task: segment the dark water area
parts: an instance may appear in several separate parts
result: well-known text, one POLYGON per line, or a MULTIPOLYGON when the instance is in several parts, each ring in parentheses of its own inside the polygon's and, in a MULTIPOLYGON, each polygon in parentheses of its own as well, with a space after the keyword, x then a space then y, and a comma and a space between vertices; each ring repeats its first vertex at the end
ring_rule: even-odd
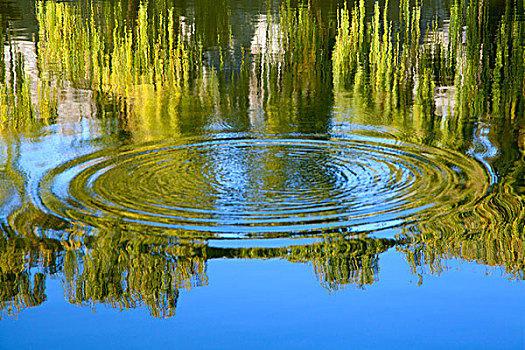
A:
POLYGON ((525 15, 523 0, 386 1, 162 1, 136 0, 0 1, 0 194, 0 349, 47 348, 160 348, 428 348, 521 349, 525 347, 525 15))

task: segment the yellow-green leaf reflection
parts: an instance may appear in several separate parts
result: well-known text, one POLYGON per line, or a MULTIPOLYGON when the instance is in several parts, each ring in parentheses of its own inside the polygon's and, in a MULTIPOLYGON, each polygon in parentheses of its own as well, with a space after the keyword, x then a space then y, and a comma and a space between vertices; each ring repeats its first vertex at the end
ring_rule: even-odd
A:
POLYGON ((504 7, 476 0, 456 0, 441 6, 439 16, 422 1, 283 1, 247 5, 243 16, 229 1, 71 1, 35 0, 35 31, 25 40, 14 28, 15 21, 7 10, 0 10, 0 137, 0 309, 9 316, 46 302, 46 281, 59 279, 69 303, 93 307, 100 305, 123 310, 144 306, 153 317, 174 317, 181 291, 208 286, 207 264, 216 259, 275 259, 309 265, 320 284, 331 292, 350 286, 362 288, 381 282, 381 259, 388 250, 403 257, 413 275, 440 275, 452 259, 500 268, 506 278, 523 280, 525 264, 525 28, 523 0, 506 1, 504 7), (286 243, 260 248, 260 239, 286 243), (232 247, 213 245, 228 239, 232 247))

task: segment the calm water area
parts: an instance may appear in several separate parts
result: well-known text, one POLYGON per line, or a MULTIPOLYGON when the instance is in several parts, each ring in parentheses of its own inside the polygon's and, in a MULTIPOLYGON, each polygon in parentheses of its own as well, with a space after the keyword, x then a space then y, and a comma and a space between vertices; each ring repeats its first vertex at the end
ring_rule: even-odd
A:
POLYGON ((267 0, 156 0, 0 0, 0 163, 0 349, 156 348, 209 349, 284 348, 341 349, 521 349, 525 348, 525 11, 523 0, 379 0, 267 0))

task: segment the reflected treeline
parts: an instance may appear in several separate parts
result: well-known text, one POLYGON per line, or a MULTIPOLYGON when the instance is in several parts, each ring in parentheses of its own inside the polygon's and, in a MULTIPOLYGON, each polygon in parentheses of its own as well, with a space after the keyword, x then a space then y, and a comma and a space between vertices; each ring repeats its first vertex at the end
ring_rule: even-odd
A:
POLYGON ((307 263, 312 265, 321 284, 330 290, 336 290, 350 284, 360 287, 374 283, 378 278, 378 255, 395 245, 397 241, 385 239, 346 239, 341 236, 329 237, 318 243, 277 248, 225 248, 211 247, 205 242, 172 242, 170 238, 153 237, 121 232, 86 232, 79 226, 59 230, 45 229, 43 236, 33 235, 20 236, 5 227, 0 240, 0 285, 1 307, 3 314, 16 314, 25 308, 37 306, 46 300, 45 289, 46 279, 52 276, 61 278, 65 291, 65 296, 70 303, 94 307, 101 304, 122 310, 143 306, 155 317, 170 317, 174 315, 180 290, 207 285, 206 265, 213 259, 283 259, 296 263, 307 263))
POLYGON ((0 53, 0 128, 12 127, 19 128, 27 123, 28 120, 32 120, 35 114, 31 99, 30 81, 28 78, 24 69, 24 62, 22 58, 22 54, 18 51, 11 38, 11 34, 8 29, 9 23, 0 13, 0 47, 2 50, 0 53))
POLYGON ((23 309, 40 305, 46 300, 45 289, 45 275, 39 272, 35 273, 31 273, 26 267, 29 260, 37 260, 46 255, 45 252, 37 247, 31 245, 31 241, 20 238, 8 241, 2 238, 0 248, 2 252, 0 259, 0 307, 3 313, 12 314, 17 314, 23 309))
POLYGON ((23 309, 40 305, 46 300, 45 289, 47 276, 53 275, 60 270, 62 246, 58 241, 44 239, 34 236, 23 236, 4 226, 0 238, 0 304, 1 314, 16 315, 23 309))
POLYGON ((164 10, 148 9, 147 2, 141 2, 138 8, 136 21, 131 25, 121 22, 123 8, 120 2, 108 3, 81 1, 76 4, 49 1, 51 2, 37 2, 37 16, 39 25, 39 64, 42 72, 65 74, 60 79, 71 81, 80 87, 93 89, 102 92, 108 92, 124 97, 129 97, 129 90, 138 85, 169 86, 175 88, 188 84, 190 78, 202 69, 202 54, 199 50, 198 43, 192 39, 192 34, 175 15, 173 10, 164 10))
POLYGON ((524 57, 525 49, 525 24, 523 20, 524 4, 522 0, 507 0, 505 4, 505 10, 501 16, 491 13, 491 8, 482 2, 471 1, 466 8, 457 0, 454 5, 451 18, 450 51, 449 55, 453 60, 448 64, 453 68, 455 85, 458 91, 457 102, 457 112, 463 118, 473 118, 490 114, 496 117, 513 119, 523 117, 525 109, 524 102, 525 61, 524 57))
POLYGON ((292 6, 289 1, 283 1, 279 13, 278 21, 270 16, 266 17, 265 29, 266 35, 260 40, 266 43, 261 55, 253 57, 255 73, 251 76, 252 102, 256 101, 254 97, 258 97, 258 103, 253 103, 252 108, 259 108, 264 112, 265 118, 264 122, 269 130, 285 130, 305 132, 326 132, 332 105, 332 96, 329 92, 332 88, 331 79, 330 40, 333 30, 323 19, 322 9, 305 2, 300 2, 296 6, 292 6))
POLYGON ((381 123, 404 129, 412 128, 414 137, 422 142, 462 151, 488 161, 499 175, 490 193, 477 204, 473 210, 465 213, 445 213, 438 220, 411 227, 406 233, 412 243, 397 247, 405 253, 415 272, 429 266, 430 272, 440 271, 443 259, 456 258, 501 267, 512 276, 523 279, 525 259, 523 169, 524 171, 523 128, 525 104, 525 36, 524 5, 522 0, 504 1, 505 7, 492 6, 490 2, 455 0, 450 7, 450 17, 445 21, 424 22, 421 17, 422 3, 405 0, 399 1, 399 21, 390 21, 390 9, 398 3, 375 2, 372 12, 362 0, 349 9, 345 6, 338 13, 338 30, 333 56, 334 89, 338 105, 348 103, 354 108, 386 114, 381 123), (353 94, 349 103, 344 100, 347 90, 353 94))
POLYGON ((3 78, 0 84, 0 120, 2 129, 10 129, 14 128, 19 129, 31 125, 35 118, 35 112, 31 95, 30 81, 27 76, 24 70, 24 63, 21 53, 16 51, 13 45, 9 45, 9 59, 8 64, 4 64, 0 63, 4 68, 8 67, 7 71, 2 72, 3 78))
POLYGON ((151 315, 157 317, 169 317, 174 315, 180 288, 190 288, 207 284, 206 269, 206 256, 199 254, 201 248, 199 244, 184 246, 170 246, 168 242, 154 242, 127 239, 118 234, 102 235, 95 239, 91 237, 83 237, 82 231, 75 231, 64 242, 68 244, 64 254, 63 271, 65 294, 69 302, 76 304, 90 306, 101 304, 121 309, 134 308, 138 305, 145 305, 149 310, 151 315))
POLYGON ((421 34, 421 7, 417 4, 412 7, 409 0, 400 0, 399 5, 400 19, 398 23, 394 24, 389 20, 388 1, 382 7, 379 1, 375 2, 373 13, 369 14, 364 0, 355 2, 353 9, 348 9, 346 5, 338 11, 338 30, 334 47, 333 58, 334 84, 336 90, 347 89, 354 91, 362 104, 380 103, 383 109, 387 112, 399 109, 403 110, 415 104, 424 106, 427 110, 432 105, 428 98, 434 86, 431 80, 432 73, 430 65, 433 61, 423 60, 424 46, 420 46, 421 34))
POLYGON ((448 213, 438 220, 418 225, 405 232, 410 243, 398 248, 404 252, 414 271, 425 271, 427 266, 431 271, 440 271, 443 259, 457 258, 492 266, 499 266, 513 278, 525 279, 525 192, 524 179, 525 167, 522 131, 514 126, 512 120, 507 120, 502 123, 493 123, 494 141, 503 152, 492 162, 498 173, 498 179, 491 190, 477 205, 467 212, 458 212, 448 213))
MULTIPOLYGON (((70 84, 79 89, 88 89, 103 97, 97 100, 102 111, 112 104, 129 132, 140 139, 184 133, 254 129, 268 131, 325 132, 335 96, 336 105, 375 111, 382 123, 405 130, 421 142, 438 142, 464 151, 472 144, 473 125, 480 118, 490 117, 520 119, 524 114, 524 48, 523 0, 506 0, 504 10, 476 0, 454 0, 448 18, 433 21, 422 17, 423 4, 406 0, 367 3, 363 0, 341 6, 335 22, 326 12, 333 11, 332 6, 322 6, 315 2, 299 2, 283 1, 278 8, 273 2, 267 5, 268 10, 246 28, 252 35, 250 40, 233 37, 231 3, 223 2, 218 6, 207 1, 177 4, 167 1, 98 1, 81 0, 73 2, 37 1, 38 35, 38 69, 44 85, 39 91, 47 92, 50 85, 70 84), (346 97, 348 91, 352 92, 352 100, 346 97)), ((3 96, 28 95, 28 84, 13 83, 3 96)), ((10 98, 2 106, 17 106, 29 114, 31 104, 23 98, 10 98)), ((51 111, 56 104, 50 101, 45 104, 51 111)), ((18 60, 14 54, 11 59, 15 64, 18 60)))
POLYGON ((496 118, 523 119, 525 95, 523 88, 525 80, 524 37, 523 0, 505 0, 505 11, 499 11, 488 2, 473 0, 468 1, 456 0, 450 5, 450 17, 446 20, 424 21, 421 17, 422 3, 403 0, 395 3, 376 1, 372 12, 366 5, 364 0, 360 0, 350 9, 345 6, 338 13, 338 31, 333 53, 333 71, 336 96, 348 91, 353 91, 352 107, 366 108, 392 116, 385 122, 404 129, 410 123, 423 142, 439 141, 449 147, 466 150, 472 141, 473 124, 481 118, 496 118), (399 20, 394 22, 390 19, 392 6, 399 6, 399 20))
POLYGON ((412 268, 414 273, 440 273, 443 269, 443 260, 457 258, 467 261, 472 261, 485 265, 501 267, 511 278, 525 279, 525 231, 525 216, 524 211, 525 199, 510 192, 508 186, 501 186, 501 193, 497 192, 488 196, 473 212, 464 214, 454 214, 447 216, 439 222, 428 223, 407 231, 408 244, 398 247, 406 256, 412 268))
POLYGON ((34 132, 40 130, 42 126, 50 124, 56 116, 56 99, 55 92, 47 82, 32 80, 25 66, 26 62, 18 41, 14 37, 10 28, 12 20, 6 18, 0 13, 0 62, 0 132, 9 132, 15 130, 19 132, 34 132))
POLYGON ((89 89, 105 96, 105 103, 116 103, 125 128, 136 138, 142 140, 161 136, 210 131, 245 130, 252 128, 274 131, 286 127, 295 131, 308 132, 327 123, 331 106, 331 97, 325 93, 331 91, 330 28, 322 20, 321 8, 300 4, 296 6, 284 1, 279 11, 268 10, 267 15, 262 15, 251 41, 239 42, 233 40, 230 26, 231 14, 229 2, 219 6, 203 1, 197 2, 194 9, 184 9, 165 3, 161 5, 146 0, 140 2, 136 8, 136 16, 129 16, 129 8, 122 2, 79 1, 74 3, 49 1, 37 2, 37 15, 39 26, 39 68, 43 76, 49 75, 48 79, 71 83, 77 88, 89 89), (218 17, 209 23, 202 21, 216 11, 218 17), (297 113, 297 107, 311 109, 308 115, 297 113), (200 12, 208 14, 199 17, 200 12))
POLYGON ((155 125, 164 125, 170 130, 178 130, 177 117, 180 110, 195 102, 188 99, 193 89, 206 89, 201 82, 204 71, 201 46, 191 26, 187 25, 173 9, 144 1, 124 7, 124 2, 103 2, 81 1, 74 3, 67 3, 51 1, 38 1, 37 6, 37 17, 39 25, 38 62, 42 77, 57 84, 71 84, 78 89, 88 89, 96 92, 99 109, 107 111, 107 105, 114 105, 116 114, 122 117, 130 130, 147 133, 155 125), (174 116, 167 119, 166 115, 174 116))
MULTIPOLYGON (((8 143, 0 171, 3 225, 0 237, 0 308, 9 315, 45 302, 46 278, 61 277, 69 303, 90 306, 103 304, 122 309, 144 306, 156 317, 174 316, 180 290, 207 284, 206 265, 209 260, 223 258, 261 259, 276 258, 312 265, 321 284, 332 291, 349 284, 363 287, 378 280, 379 254, 394 246, 405 254, 415 273, 426 267, 439 273, 445 259, 456 258, 502 268, 515 278, 525 278, 525 186, 523 182, 525 145, 523 122, 525 103, 525 28, 523 0, 507 0, 500 12, 485 1, 452 1, 448 20, 429 22, 422 18, 422 4, 408 0, 377 2, 370 6, 363 0, 341 6, 335 25, 317 1, 279 4, 278 9, 269 8, 253 25, 253 38, 245 42, 233 40, 232 15, 229 2, 197 1, 175 7, 170 1, 37 1, 39 81, 30 80, 23 55, 8 29, 8 20, 0 12, 0 45, 6 53, 0 56, 0 117, 2 130, 32 128, 52 123, 57 116, 57 90, 73 88, 93 91, 100 111, 113 107, 125 130, 138 141, 212 131, 327 132, 333 105, 374 112, 382 125, 409 131, 418 141, 473 154, 491 164, 498 176, 490 193, 468 212, 446 213, 436 221, 409 227, 401 240, 359 239, 325 236, 319 243, 278 248, 213 248, 205 242, 191 243, 115 231, 94 232, 45 216, 28 201, 27 175, 19 168, 20 149, 17 141, 8 143), (497 157, 487 157, 487 147, 496 148, 497 157), (390 16, 393 6, 400 12, 396 22, 390 16), (489 146, 479 147, 481 131, 489 146)), ((288 162, 272 166, 286 168, 288 162)))
POLYGON ((353 284, 360 287, 372 284, 378 280, 379 268, 379 254, 384 252, 394 245, 400 243, 393 240, 381 239, 361 239, 349 240, 338 237, 325 239, 322 243, 313 245, 292 247, 289 254, 286 259, 293 262, 310 262, 313 266, 316 274, 320 282, 329 290, 336 290, 349 284, 353 284))

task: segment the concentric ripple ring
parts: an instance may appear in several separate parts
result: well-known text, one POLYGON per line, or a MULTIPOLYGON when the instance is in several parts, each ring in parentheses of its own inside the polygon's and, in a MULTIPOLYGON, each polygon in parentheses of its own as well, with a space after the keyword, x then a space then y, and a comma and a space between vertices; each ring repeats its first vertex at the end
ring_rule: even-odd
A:
POLYGON ((276 138, 256 138, 188 139, 180 141, 128 146, 92 153, 67 162, 47 173, 39 184, 38 195, 43 210, 67 220, 85 223, 96 227, 119 224, 139 230, 170 232, 174 230, 198 231, 219 235, 257 236, 337 230, 361 232, 393 227, 416 220, 428 220, 454 210, 466 210, 485 194, 489 185, 489 178, 483 166, 475 160, 457 153, 385 139, 357 135, 343 138, 289 136, 276 138))

